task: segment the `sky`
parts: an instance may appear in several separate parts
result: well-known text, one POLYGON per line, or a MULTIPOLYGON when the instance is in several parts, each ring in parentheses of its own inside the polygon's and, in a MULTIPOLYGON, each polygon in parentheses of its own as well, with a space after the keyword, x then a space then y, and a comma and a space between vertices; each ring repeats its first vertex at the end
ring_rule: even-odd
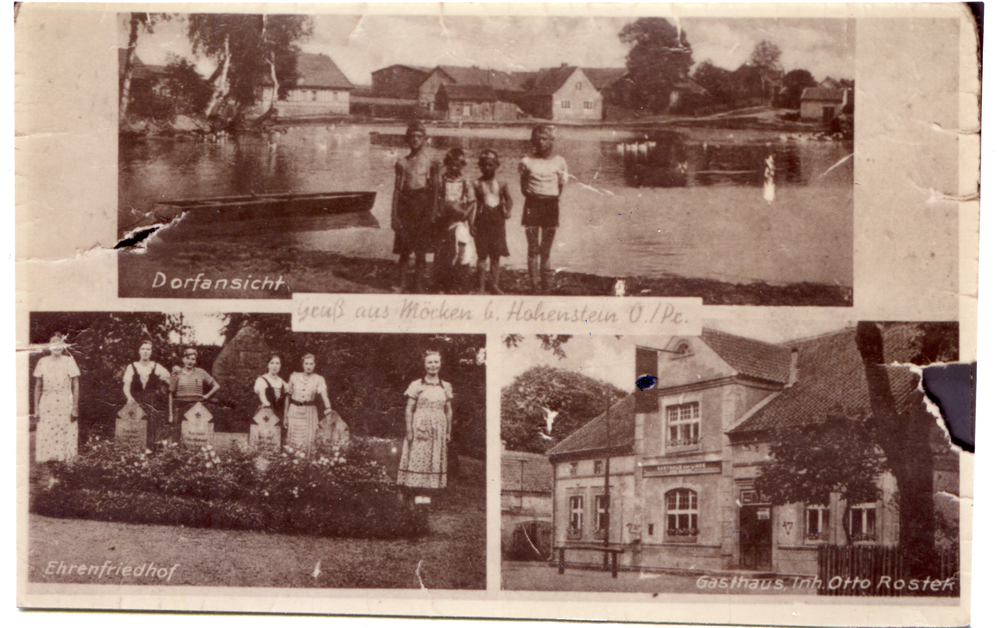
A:
MULTIPOLYGON (((507 386, 520 374, 537 365, 546 365, 573 371, 613 384, 629 393, 634 389, 635 373, 635 349, 637 345, 664 349, 672 336, 574 336, 562 346, 567 356, 561 359, 541 347, 540 340, 528 334, 516 349, 504 346, 499 349, 500 359, 489 363, 499 365, 501 386, 507 386)), ((816 319, 805 317, 790 320, 777 317, 745 318, 738 320, 704 320, 703 327, 727 332, 767 342, 778 342, 809 337, 842 329, 854 323, 845 313, 832 313, 816 319)))
MULTIPOLYGON (((504 71, 522 71, 567 64, 588 67, 624 67, 628 49, 616 36, 630 19, 605 17, 490 17, 450 16, 323 15, 315 17, 313 37, 299 44, 305 52, 328 54, 354 84, 370 85, 371 71, 397 63, 428 66, 455 65, 487 67, 504 71)), ((826 76, 854 79, 854 20, 834 18, 759 19, 685 18, 680 25, 687 33, 695 62, 711 59, 715 65, 733 70, 746 61, 757 42, 767 38, 783 50, 781 61, 786 71, 804 67, 820 80, 826 76)), ((193 59, 182 19, 158 23, 153 34, 141 33, 136 51, 145 64, 166 64, 169 53, 193 59)), ((126 19, 119 19, 119 46, 127 46, 128 32, 126 19)), ((205 60, 197 64, 200 71, 208 75, 215 67, 205 60)))

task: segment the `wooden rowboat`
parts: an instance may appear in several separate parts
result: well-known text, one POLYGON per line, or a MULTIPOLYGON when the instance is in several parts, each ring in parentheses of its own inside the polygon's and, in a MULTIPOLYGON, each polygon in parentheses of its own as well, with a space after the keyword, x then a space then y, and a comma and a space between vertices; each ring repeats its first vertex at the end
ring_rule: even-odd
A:
POLYGON ((241 222, 263 220, 286 220, 301 217, 314 217, 366 212, 371 210, 376 196, 376 192, 328 192, 301 194, 285 192, 251 195, 229 196, 161 201, 158 205, 183 215, 183 222, 190 224, 198 223, 241 222))

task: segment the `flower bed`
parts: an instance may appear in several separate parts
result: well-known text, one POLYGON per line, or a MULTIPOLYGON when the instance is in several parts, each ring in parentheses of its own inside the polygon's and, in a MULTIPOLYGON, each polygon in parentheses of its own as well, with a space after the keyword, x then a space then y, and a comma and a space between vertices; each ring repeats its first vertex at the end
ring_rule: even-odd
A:
POLYGON ((190 451, 173 443, 162 443, 155 452, 124 451, 111 442, 95 440, 88 444, 77 458, 68 463, 52 463, 49 468, 51 476, 32 496, 31 511, 47 516, 126 522, 269 531, 384 539, 417 537, 428 532, 426 514, 413 508, 400 494, 384 469, 363 443, 354 442, 345 448, 308 455, 287 448, 278 455, 260 456, 234 450, 221 453, 210 447, 190 451))

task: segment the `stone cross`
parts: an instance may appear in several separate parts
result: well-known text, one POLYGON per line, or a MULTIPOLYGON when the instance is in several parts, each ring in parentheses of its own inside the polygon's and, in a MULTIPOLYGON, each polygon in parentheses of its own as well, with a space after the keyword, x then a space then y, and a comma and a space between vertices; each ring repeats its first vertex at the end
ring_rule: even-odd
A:
POLYGON ((185 420, 181 423, 181 436, 182 444, 194 448, 210 445, 214 427, 211 423, 212 415, 202 403, 196 402, 184 415, 185 420))
POLYGON ((145 414, 139 404, 133 400, 127 403, 118 413, 115 429, 115 439, 116 443, 135 450, 144 451, 146 447, 147 431, 147 422, 144 418, 145 414))

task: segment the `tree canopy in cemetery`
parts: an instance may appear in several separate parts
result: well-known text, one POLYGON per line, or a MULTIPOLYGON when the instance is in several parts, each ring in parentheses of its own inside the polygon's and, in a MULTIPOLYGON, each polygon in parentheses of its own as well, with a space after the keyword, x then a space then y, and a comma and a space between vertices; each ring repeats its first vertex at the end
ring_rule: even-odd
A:
POLYGON ((683 31, 665 18, 646 17, 627 24, 619 34, 620 41, 632 47, 626 58, 626 65, 629 75, 634 83, 635 97, 640 108, 654 112, 664 111, 670 104, 671 94, 678 83, 686 77, 693 63, 692 50, 683 31))
POLYGON ((520 375, 501 391, 501 438, 509 450, 543 453, 580 427, 606 410, 609 404, 613 405, 627 394, 613 385, 572 371, 548 366, 534 366, 520 375), (547 420, 551 420, 551 429, 547 420))
POLYGON ((213 114, 228 101, 240 108, 250 106, 256 102, 262 87, 269 81, 276 89, 272 91, 272 102, 282 95, 294 79, 296 54, 299 50, 297 43, 311 36, 313 23, 309 16, 292 15, 205 14, 193 14, 188 17, 188 35, 194 53, 215 60, 217 67, 210 79, 215 88, 205 110, 206 116, 213 114))

